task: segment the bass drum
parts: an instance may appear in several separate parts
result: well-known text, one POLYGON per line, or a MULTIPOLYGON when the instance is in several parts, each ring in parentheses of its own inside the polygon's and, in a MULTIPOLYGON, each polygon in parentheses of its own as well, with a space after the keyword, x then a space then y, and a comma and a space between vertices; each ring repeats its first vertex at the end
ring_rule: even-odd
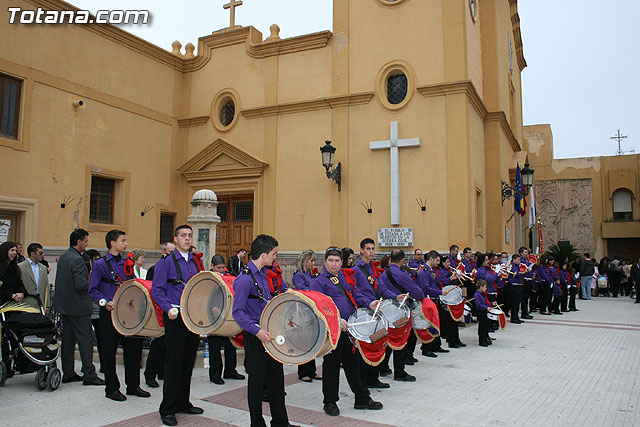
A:
POLYGON ((201 335, 233 336, 239 334, 242 329, 235 321, 232 314, 234 296, 232 291, 219 274, 208 271, 203 271, 190 278, 183 291, 180 302, 180 310, 181 316, 187 328, 194 333, 201 335))
POLYGON ((129 280, 119 287, 114 296, 113 300, 114 308, 111 312, 112 323, 115 329, 121 334, 125 336, 135 336, 157 338, 164 335, 164 328, 160 326, 156 314, 151 296, 151 282, 146 280, 134 279, 129 280))
POLYGON ((340 333, 340 319, 338 310, 332 299, 320 293, 313 291, 303 291, 289 290, 269 300, 262 313, 260 320, 261 328, 269 332, 276 339, 263 344, 266 350, 274 359, 284 364, 298 365, 306 363, 312 360, 316 357, 323 356, 336 348, 340 333))

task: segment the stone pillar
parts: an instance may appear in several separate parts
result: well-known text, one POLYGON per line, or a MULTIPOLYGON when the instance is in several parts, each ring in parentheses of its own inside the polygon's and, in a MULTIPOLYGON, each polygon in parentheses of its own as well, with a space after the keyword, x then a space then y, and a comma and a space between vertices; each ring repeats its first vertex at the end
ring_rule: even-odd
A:
POLYGON ((212 256, 216 253, 216 242, 217 234, 216 229, 220 219, 217 213, 217 207, 218 203, 216 194, 212 191, 207 189, 196 191, 192 199, 192 214, 188 217, 188 221, 193 229, 193 244, 197 249, 197 251, 203 253, 203 261, 205 269, 209 269, 212 256))

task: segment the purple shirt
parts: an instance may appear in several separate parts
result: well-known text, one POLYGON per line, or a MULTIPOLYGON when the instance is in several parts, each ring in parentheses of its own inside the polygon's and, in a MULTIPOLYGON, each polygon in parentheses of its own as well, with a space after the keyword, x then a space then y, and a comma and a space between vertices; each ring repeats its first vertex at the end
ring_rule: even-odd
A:
MULTIPOLYGON (((374 274, 372 265, 366 263, 362 260, 360 260, 351 268, 355 271, 356 275, 355 275, 357 283, 356 284, 360 292, 362 292, 373 300, 379 298, 376 293, 375 286, 369 281, 369 277, 373 278, 377 286, 378 280, 374 274), (368 276, 362 271, 361 266, 365 268, 368 273, 368 276)), ((380 292, 380 289, 377 290, 380 292)))
POLYGON ((520 264, 517 264, 513 263, 512 262, 510 271, 516 273, 515 275, 511 276, 510 281, 510 283, 517 285, 521 285, 523 284, 525 275, 522 273, 520 273, 520 264))
POLYGON ((480 311, 485 311, 492 307, 490 306, 492 305, 487 304, 486 299, 486 295, 482 292, 480 290, 476 290, 475 294, 474 295, 474 302, 477 310, 480 311))
POLYGON ((127 277, 124 272, 124 268, 125 258, 121 257, 117 263, 112 254, 108 252, 105 257, 97 260, 93 263, 89 284, 89 295, 97 304, 102 298, 109 302, 112 301, 115 294, 120 285, 126 281, 136 277, 134 276, 127 277), (106 259, 110 262, 116 274, 122 281, 122 283, 118 280, 115 284, 110 270, 107 264, 106 259))
MULTIPOLYGON (((245 267, 252 273, 256 281, 255 283, 250 273, 245 273, 243 269, 240 275, 236 278, 233 285, 235 294, 232 313, 235 320, 244 330, 256 336, 260 329, 259 323, 262 312, 268 301, 273 297, 270 288, 267 278, 267 273, 268 269, 266 266, 259 270, 251 259, 245 267), (256 283, 261 291, 263 300, 261 298, 256 283)), ((281 292, 285 292, 288 288, 283 279, 281 292)))
POLYGON ((403 270, 395 264, 391 264, 388 270, 394 279, 404 290, 397 289, 388 278, 386 270, 381 276, 379 283, 383 296, 386 298, 396 299, 398 295, 408 292, 412 298, 418 301, 422 301, 425 297, 424 293, 411 277, 409 273, 403 270))
POLYGON ((179 305, 181 296, 186 283, 199 271, 194 260, 194 256, 189 252, 187 262, 177 248, 170 255, 160 259, 156 264, 152 284, 152 294, 155 301, 164 312, 168 312, 172 307, 172 305, 179 305), (179 277, 175 267, 174 258, 178 262, 182 275, 182 282, 178 282, 179 277))
POLYGON ((416 270, 425 265, 425 264, 424 260, 420 262, 418 262, 415 258, 408 262, 407 266, 412 269, 416 270))
POLYGON ((437 298, 442 294, 442 290, 436 280, 435 276, 435 272, 427 265, 425 265, 424 269, 418 274, 417 279, 417 284, 422 290, 424 294, 431 298, 437 298))
MULTIPOLYGON (((533 272, 534 268, 531 269, 531 270, 525 273, 524 274, 524 278, 527 279, 533 279, 533 272)), ((525 265, 529 268, 531 264, 531 263, 528 259, 528 258, 521 257, 520 262, 525 265)))
POLYGON ((348 320, 349 316, 354 313, 356 309, 350 299, 342 295, 336 284, 331 281, 331 277, 337 277, 345 291, 350 293, 358 306, 368 308, 375 298, 370 298, 359 290, 357 283, 352 286, 348 283, 342 270, 335 276, 331 274, 324 268, 321 274, 317 277, 311 280, 310 289, 321 293, 331 298, 336 305, 343 319, 348 320))
POLYGON ((310 281, 312 280, 312 276, 308 272, 296 271, 292 278, 292 283, 295 288, 299 290, 308 290, 310 285, 310 281))
POLYGON ((459 263, 458 259, 450 254, 448 256, 449 258, 451 267, 453 268, 457 267, 458 263, 459 263))
POLYGON ((452 284, 452 281, 450 277, 451 275, 448 270, 444 269, 437 269, 435 270, 436 274, 436 280, 441 288, 452 284))
POLYGON ((495 273, 491 272, 488 267, 480 267, 477 271, 476 275, 476 279, 481 279, 486 281, 487 285, 487 293, 495 293, 496 291, 495 283, 497 276, 495 273))
POLYGON ((472 273, 472 272, 475 267, 475 263, 472 261, 467 260, 464 256, 461 261, 465 267, 465 272, 468 273, 472 273))

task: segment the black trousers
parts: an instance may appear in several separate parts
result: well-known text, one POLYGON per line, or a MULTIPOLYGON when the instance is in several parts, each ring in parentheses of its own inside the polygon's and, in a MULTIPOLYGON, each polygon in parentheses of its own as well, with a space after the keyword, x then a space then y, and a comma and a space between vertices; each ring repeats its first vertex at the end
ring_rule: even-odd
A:
POLYGON ((533 312, 537 310, 538 306, 538 298, 539 292, 538 292, 540 285, 539 283, 535 284, 532 284, 532 288, 529 299, 529 312, 533 312))
POLYGON ((520 320, 519 315, 520 305, 522 301, 522 297, 524 285, 512 284, 510 285, 511 301, 511 321, 516 321, 520 320))
POLYGON ((442 313, 440 318, 441 326, 444 322, 446 324, 444 337, 448 344, 457 344, 461 342, 459 336, 459 328, 457 323, 452 317, 447 307, 443 306, 442 309, 442 313))
POLYGON ((571 310, 575 310, 576 308, 576 301, 577 287, 573 286, 570 286, 569 291, 569 309, 571 310))
MULTIPOLYGON (((366 386, 374 384, 378 382, 381 369, 380 363, 378 366, 372 366, 366 363, 362 357, 360 357, 360 371, 361 379, 362 383, 366 386)), ((386 353, 385 358, 386 360, 386 353)))
POLYGON ((635 289, 636 299, 635 297, 635 302, 639 302, 640 304, 640 282, 639 282, 634 285, 635 289))
POLYGON ((339 383, 340 365, 342 364, 348 384, 355 395, 355 404, 364 404, 368 402, 370 398, 369 390, 362 383, 360 377, 360 363, 361 358, 357 348, 354 352, 354 346, 347 333, 341 333, 338 345, 335 350, 325 356, 323 360, 323 382, 322 387, 324 404, 333 403, 339 401, 339 383))
MULTIPOLYGON (((489 329, 494 328, 492 329, 498 330, 499 329, 499 325, 498 321, 494 320, 489 320, 487 317, 487 322, 489 329)), ((492 293, 487 294, 487 298, 491 303, 496 302, 497 302, 497 295, 492 293)))
POLYGON ((568 292, 567 285, 563 284, 561 285, 562 289, 562 295, 560 299, 561 310, 563 311, 567 311, 568 307, 568 299, 569 295, 568 292))
POLYGON ((521 309, 522 316, 524 317, 529 315, 529 300, 531 296, 532 289, 532 285, 533 281, 531 280, 524 279, 524 283, 522 288, 521 309))
POLYGON ((285 426, 289 424, 285 403, 285 397, 283 365, 271 357, 266 351, 260 340, 254 335, 245 331, 244 335, 245 357, 247 362, 246 367, 248 375, 248 402, 252 427, 266 427, 262 412, 262 398, 265 387, 268 396, 272 419, 271 426, 285 426))
POLYGON ((487 317, 487 311, 486 310, 477 312, 478 326, 478 335, 480 343, 485 340, 489 340, 489 321, 487 317))
POLYGON ((100 317, 91 320, 92 326, 94 331, 96 342, 96 347, 98 351, 99 357, 100 367, 100 371, 103 372, 104 371, 103 366, 103 355, 101 342, 100 321, 100 317))
POLYGON ((385 351, 385 356, 384 360, 380 363, 379 367, 381 371, 389 370, 389 362, 392 355, 393 355, 393 362, 394 370, 393 368, 394 377, 401 377, 406 375, 405 368, 406 355, 405 354, 406 344, 403 349, 399 350, 392 350, 391 347, 387 347, 385 351))
POLYGON ((187 409, 194 405, 189 402, 191 378, 199 340, 199 336, 188 330, 179 315, 175 320, 170 320, 166 313, 164 313, 165 339, 165 377, 163 387, 163 398, 159 410, 161 416, 174 414, 179 410, 187 409))
POLYGON ((551 301, 550 307, 551 311, 555 312, 556 313, 560 312, 561 299, 561 295, 559 295, 553 294, 552 303, 551 301))
POLYGON ((155 379, 156 375, 160 379, 164 379, 165 350, 165 336, 163 335, 162 337, 154 338, 151 343, 149 348, 146 365, 144 373, 145 377, 151 378, 155 379))
POLYGON ((414 357, 415 350, 417 343, 417 337, 414 332, 413 330, 412 330, 409 336, 409 338, 406 345, 404 349, 405 360, 414 357))
MULTIPOLYGON (((463 282, 467 290, 467 295, 466 299, 471 299, 476 291, 476 287, 474 282, 469 280, 463 280, 463 282)), ((471 310, 472 316, 476 316, 476 311, 475 304, 471 304, 471 310)))
POLYGON ((309 377, 312 378, 316 377, 316 364, 315 359, 312 360, 302 365, 298 365, 298 377, 301 379, 305 377, 309 377))
POLYGON ((236 372, 237 358, 237 354, 236 349, 231 342, 229 338, 217 336, 208 336, 207 339, 209 347, 210 360, 209 375, 210 380, 221 378, 223 367, 221 352, 221 349, 224 348, 224 355, 225 359, 224 364, 224 376, 228 376, 236 372))
POLYGON ((610 274, 611 278, 611 291, 613 295, 613 297, 617 297, 620 289, 620 284, 621 278, 619 273, 617 272, 613 272, 613 274, 610 274))
POLYGON ((125 371, 125 382, 128 390, 136 390, 140 385, 140 375, 142 348, 143 340, 137 337, 126 337, 122 335, 114 328, 111 317, 111 312, 104 307, 100 307, 100 316, 101 343, 103 352, 103 363, 102 367, 105 375, 105 393, 111 393, 120 389, 120 383, 116 371, 116 353, 119 343, 122 342, 125 371))
POLYGON ((549 311, 551 303, 551 291, 550 284, 546 282, 541 282, 538 294, 539 294, 538 301, 538 306, 541 313, 549 311))
POLYGON ((61 336, 62 340, 61 351, 61 358, 63 374, 63 379, 69 379, 76 375, 74 365, 74 355, 77 342, 82 364, 83 379, 89 381, 98 378, 93 363, 93 357, 94 333, 92 327, 90 315, 82 316, 72 316, 61 314, 62 328, 61 336))

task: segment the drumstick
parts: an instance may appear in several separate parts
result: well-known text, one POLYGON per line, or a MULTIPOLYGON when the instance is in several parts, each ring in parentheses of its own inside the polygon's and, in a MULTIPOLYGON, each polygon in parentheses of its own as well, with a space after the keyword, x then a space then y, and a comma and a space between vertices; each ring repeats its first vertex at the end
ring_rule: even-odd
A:
POLYGON ((402 307, 407 299, 409 295, 410 294, 405 294, 405 295, 400 304, 399 307, 402 307))
POLYGON ((379 300, 379 304, 375 307, 377 308, 375 309, 373 314, 373 318, 375 318, 378 311, 381 303, 382 303, 383 299, 382 298, 379 300))
POLYGON ((372 323, 378 321, 375 319, 370 320, 356 323, 349 324, 349 327, 372 323))

